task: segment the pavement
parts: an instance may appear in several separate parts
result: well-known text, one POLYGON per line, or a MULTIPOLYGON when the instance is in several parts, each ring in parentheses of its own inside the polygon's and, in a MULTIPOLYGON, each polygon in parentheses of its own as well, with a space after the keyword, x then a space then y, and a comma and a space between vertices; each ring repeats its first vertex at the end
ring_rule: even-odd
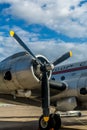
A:
MULTIPOLYGON (((40 107, 25 105, 14 105, 4 104, 0 104, 0 130, 38 130, 38 120, 40 116, 42 111, 40 107)), ((87 111, 82 111, 82 117, 62 117, 62 128, 59 130, 87 130, 87 111)))

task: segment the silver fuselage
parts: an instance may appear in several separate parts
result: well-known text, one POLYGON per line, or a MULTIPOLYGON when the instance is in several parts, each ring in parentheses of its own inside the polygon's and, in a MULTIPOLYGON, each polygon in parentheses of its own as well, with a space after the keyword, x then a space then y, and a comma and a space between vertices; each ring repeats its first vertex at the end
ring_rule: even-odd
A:
MULTIPOLYGON (((75 103, 76 101, 76 105, 81 105, 87 108, 87 94, 81 94, 80 92, 82 88, 86 88, 84 89, 87 90, 87 61, 83 61, 83 62, 76 63, 65 65, 59 66, 55 68, 52 75, 52 79, 57 80, 62 82, 66 82, 68 84, 68 88, 64 91, 63 92, 58 94, 58 95, 52 97, 52 100, 56 100, 55 99, 59 101, 60 99, 62 103, 63 101, 65 104, 64 105, 69 107, 70 102, 72 105, 72 102, 75 103), (66 102, 68 102, 68 106, 66 103, 66 102), (72 99, 74 98, 75 100, 72 99)), ((74 103, 73 105, 74 107, 74 103)))
MULTIPOLYGON (((33 58, 25 52, 21 52, 16 54, 15 54, 7 58, 0 63, 0 93, 7 94, 12 94, 16 96, 22 97, 26 97, 30 98, 30 97, 34 96, 35 98, 40 96, 41 94, 41 83, 37 76, 35 74, 35 69, 33 65, 33 58)), ((68 86, 66 90, 62 92, 57 92, 59 91, 51 89, 51 100, 52 102, 56 102, 58 109, 63 110, 68 110, 69 107, 69 110, 73 109, 80 104, 81 105, 87 105, 87 94, 84 95, 80 93, 81 88, 83 88, 87 89, 87 61, 86 61, 84 62, 83 62, 60 66, 55 68, 52 73, 51 79, 58 81, 65 82, 67 85, 68 86)), ((42 58, 43 58, 45 59, 46 58, 42 56, 42 58)))

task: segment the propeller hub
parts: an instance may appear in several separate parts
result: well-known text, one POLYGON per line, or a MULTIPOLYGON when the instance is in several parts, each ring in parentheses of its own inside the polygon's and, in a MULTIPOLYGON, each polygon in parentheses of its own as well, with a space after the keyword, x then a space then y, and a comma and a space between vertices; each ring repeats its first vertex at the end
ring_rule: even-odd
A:
POLYGON ((52 64, 46 64, 46 70, 49 71, 54 69, 54 65, 52 64))
POLYGON ((50 79, 52 74, 52 69, 53 67, 49 62, 47 58, 41 55, 37 55, 36 58, 40 60, 43 65, 37 63, 37 61, 33 60, 32 64, 33 62, 32 69, 33 73, 35 77, 36 78, 40 81, 41 80, 43 71, 46 71, 48 75, 48 79, 50 79))

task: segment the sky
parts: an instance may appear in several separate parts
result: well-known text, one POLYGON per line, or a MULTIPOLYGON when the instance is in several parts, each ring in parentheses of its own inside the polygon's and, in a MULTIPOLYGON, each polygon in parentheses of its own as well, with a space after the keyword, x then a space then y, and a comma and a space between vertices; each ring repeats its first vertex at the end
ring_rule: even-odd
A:
POLYGON ((83 61, 87 59, 87 0, 0 0, 0 61, 9 56, 15 53, 22 51, 24 51, 24 49, 20 47, 14 39, 9 35, 9 31, 12 30, 20 37, 31 50, 35 55, 40 54, 45 56, 51 61, 59 57, 68 51, 72 51, 74 56, 70 58, 63 63, 63 64, 83 61))

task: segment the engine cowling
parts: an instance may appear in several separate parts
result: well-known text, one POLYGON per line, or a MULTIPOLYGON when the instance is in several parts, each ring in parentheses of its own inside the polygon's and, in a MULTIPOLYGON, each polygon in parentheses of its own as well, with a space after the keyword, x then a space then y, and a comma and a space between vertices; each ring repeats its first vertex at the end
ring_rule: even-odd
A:
MULTIPOLYGON (((25 52, 22 52, 15 54, 7 58, 3 61, 0 64, 0 92, 4 92, 8 93, 13 91, 21 89, 25 89, 32 90, 40 87, 40 79, 41 73, 39 65, 35 65, 35 61, 31 58, 33 57, 29 55, 25 52)), ((49 63, 49 61, 45 57, 41 55, 37 55, 38 59, 42 61, 40 62, 44 62, 49 63)), ((48 74, 49 80, 51 76, 51 71, 49 71, 48 74)))

